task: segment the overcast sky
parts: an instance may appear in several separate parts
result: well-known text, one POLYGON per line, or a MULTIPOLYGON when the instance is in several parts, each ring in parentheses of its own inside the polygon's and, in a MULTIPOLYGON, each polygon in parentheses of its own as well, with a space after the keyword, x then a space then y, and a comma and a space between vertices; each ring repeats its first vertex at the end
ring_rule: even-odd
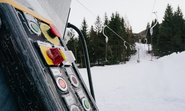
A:
POLYGON ((148 22, 152 23, 151 22, 154 18, 155 20, 155 15, 151 12, 157 11, 157 14, 159 22, 161 22, 163 18, 166 7, 168 3, 172 6, 174 10, 176 10, 178 5, 179 5, 183 12, 184 15, 185 13, 185 1, 183 0, 72 0, 71 8, 71 12, 69 21, 74 24, 80 27, 83 19, 85 17, 87 21, 89 27, 94 24, 97 15, 100 15, 101 19, 104 20, 104 17, 105 11, 109 17, 110 17, 112 13, 117 11, 121 16, 125 18, 126 22, 127 20, 132 27, 133 31, 133 32, 137 33, 145 29, 148 22))

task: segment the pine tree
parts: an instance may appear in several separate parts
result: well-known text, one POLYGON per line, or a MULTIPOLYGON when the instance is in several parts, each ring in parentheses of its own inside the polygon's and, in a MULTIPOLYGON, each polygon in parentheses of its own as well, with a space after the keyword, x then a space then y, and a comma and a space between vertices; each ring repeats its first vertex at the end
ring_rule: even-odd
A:
POLYGON ((80 63, 79 49, 79 40, 77 38, 74 37, 70 38, 70 39, 67 44, 68 49, 72 51, 76 59, 76 62, 79 63, 80 63))
POLYGON ((96 48, 96 43, 95 38, 97 38, 97 35, 95 31, 93 26, 92 25, 89 33, 89 49, 88 47, 89 51, 89 54, 91 63, 94 64, 96 61, 98 57, 96 56, 99 56, 95 54, 95 51, 97 47, 96 48))
POLYGON ((95 48, 94 49, 95 51, 94 52, 96 56, 97 61, 96 59, 96 61, 98 65, 103 64, 105 57, 105 39, 102 33, 102 22, 99 16, 98 15, 95 23, 95 31, 97 35, 94 39, 95 48))
POLYGON ((168 5, 165 12, 164 19, 162 23, 160 28, 160 32, 158 44, 159 48, 159 56, 162 56, 167 55, 172 53, 172 49, 173 49, 172 45, 173 31, 173 25, 172 27, 173 21, 173 11, 172 7, 168 4, 168 5))
MULTIPOLYGON (((118 63, 129 60, 131 54, 133 54, 132 50, 130 47, 131 44, 132 46, 135 42, 132 32, 132 30, 130 26, 126 27, 124 19, 116 12, 117 13, 113 13, 110 19, 109 21, 109 19, 105 13, 105 18, 103 22, 102 22, 100 17, 98 15, 94 25, 95 26, 91 26, 89 33, 88 31, 88 27, 87 23, 85 19, 83 19, 82 23, 81 30, 86 39, 87 45, 88 47, 91 64, 92 65, 97 65, 106 64, 113 64, 118 63), (112 29, 110 30, 110 29, 106 27, 105 30, 104 30, 109 39, 108 44, 106 43, 105 38, 103 34, 102 30, 105 25, 106 25, 112 29), (125 42, 118 37, 117 36, 114 32, 110 31, 112 30, 116 32, 119 36, 127 42, 125 45, 125 42)), ((82 51, 82 47, 80 42, 79 39, 75 38, 72 38, 69 42, 68 47, 70 47, 74 53, 77 59, 77 63, 79 63, 81 67, 84 67, 83 55, 82 51), (75 47, 77 48, 72 48, 75 47)))
POLYGON ((128 25, 126 25, 128 26, 124 28, 126 28, 126 32, 127 42, 129 43, 128 47, 126 51, 127 51, 127 56, 126 61, 130 61, 129 60, 131 56, 132 55, 136 53, 135 45, 135 41, 136 41, 132 31, 132 27, 128 25))
POLYGON ((158 45, 158 48, 157 48, 159 56, 162 56, 170 54, 174 52, 179 52, 185 50, 184 44, 185 42, 185 37, 184 33, 185 29, 184 25, 185 26, 182 12, 181 11, 180 7, 178 7, 176 11, 173 13, 172 7, 169 4, 166 9, 164 19, 159 29, 159 33, 157 45, 158 45))
POLYGON ((88 40, 88 29, 87 29, 88 27, 85 17, 82 22, 81 29, 81 31, 84 36, 86 40, 87 42, 88 40))
MULTIPOLYGON (((120 43, 117 43, 121 41, 113 32, 108 29, 107 28, 108 32, 107 34, 109 38, 108 46, 109 45, 111 53, 113 54, 109 55, 108 56, 108 60, 112 63, 118 63, 120 58, 122 57, 119 56, 119 52, 120 52, 118 47, 120 43)), ((120 21, 118 19, 118 15, 119 17, 118 13, 116 17, 116 14, 113 13, 111 17, 111 21, 110 19, 108 26, 117 33, 120 34, 118 28, 119 27, 121 26, 119 25, 118 25, 120 21)))
MULTIPOLYGON (((85 17, 82 22, 81 29, 81 31, 82 33, 85 38, 87 45, 87 47, 89 47, 89 43, 88 32, 87 33, 88 30, 87 29, 88 27, 85 17)), ((79 53, 78 51, 80 58, 80 65, 81 67, 85 67, 84 55, 83 52, 84 54, 82 47, 80 39, 78 45, 79 43, 79 53)))
POLYGON ((100 16, 97 16, 95 24, 95 30, 97 33, 97 34, 101 33, 102 29, 102 22, 100 18, 100 16))
POLYGON ((147 44, 151 44, 151 40, 150 29, 151 25, 150 27, 150 23, 147 23, 145 34, 147 39, 147 44))
POLYGON ((183 27, 183 31, 182 42, 183 52, 185 49, 185 19, 183 23, 184 24, 183 27))
POLYGON ((105 13, 104 20, 104 25, 108 25, 109 24, 109 20, 107 14, 108 13, 105 13))
POLYGON ((155 56, 158 56, 159 55, 158 51, 159 52, 158 44, 159 40, 159 28, 160 26, 158 21, 156 20, 155 19, 152 23, 152 25, 156 23, 157 21, 157 25, 153 28, 152 43, 152 51, 155 56))
MULTIPOLYGON (((108 44, 110 48, 110 50, 112 54, 107 56, 109 57, 108 58, 111 62, 112 63, 118 63, 122 61, 125 61, 128 56, 126 55, 128 55, 126 49, 126 47, 130 47, 128 46, 124 47, 124 41, 121 40, 116 34, 109 30, 109 32, 107 32, 107 34, 109 37, 109 44, 108 44)), ((126 34, 126 30, 125 26, 124 19, 120 17, 120 16, 116 11, 115 15, 114 12, 111 17, 111 21, 110 19, 108 26, 118 34, 120 35, 120 37, 126 40, 128 39, 126 34)), ((125 45, 127 45, 126 43, 125 45)))
POLYGON ((183 33, 184 22, 183 15, 179 6, 175 12, 174 11, 173 22, 173 39, 172 37, 173 50, 171 51, 176 52, 182 51, 184 50, 183 41, 184 36, 183 33))

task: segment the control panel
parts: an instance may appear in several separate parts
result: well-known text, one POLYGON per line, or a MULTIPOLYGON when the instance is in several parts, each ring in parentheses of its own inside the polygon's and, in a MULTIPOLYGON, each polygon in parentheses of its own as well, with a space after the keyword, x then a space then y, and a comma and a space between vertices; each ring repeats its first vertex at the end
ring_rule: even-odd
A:
POLYGON ((68 50, 63 40, 61 39, 63 35, 59 33, 55 26, 47 23, 38 19, 23 11, 16 9, 9 5, 5 4, 0 4, 0 12, 2 23, 0 34, 4 36, 2 36, 0 42, 1 46, 4 42, 7 47, 1 47, 1 52, 4 56, 4 67, 6 67, 8 77, 10 78, 10 85, 13 93, 18 96, 16 98, 21 110, 39 110, 62 111, 99 111, 83 80, 75 64, 75 58, 72 52, 68 50))

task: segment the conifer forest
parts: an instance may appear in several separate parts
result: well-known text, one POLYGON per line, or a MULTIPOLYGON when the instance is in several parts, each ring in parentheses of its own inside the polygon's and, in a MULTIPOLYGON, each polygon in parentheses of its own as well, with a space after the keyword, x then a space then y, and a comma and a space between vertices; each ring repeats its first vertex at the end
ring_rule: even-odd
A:
MULTIPOLYGON (((136 42, 142 42, 143 44, 147 44, 152 47, 147 51, 154 56, 160 57, 171 54, 171 53, 176 52, 176 53, 181 52, 185 50, 185 20, 181 11, 180 7, 174 10, 173 7, 168 4, 165 11, 162 22, 160 24, 157 19, 153 20, 151 24, 146 22, 146 29, 140 32, 144 33, 142 38, 140 33, 137 34, 132 32, 132 28, 122 16, 117 12, 113 13, 109 18, 105 12, 105 14, 103 19, 98 15, 93 25, 88 25, 85 18, 83 19, 82 24, 80 29, 85 37, 87 43, 87 47, 88 47, 91 66, 100 65, 105 65, 114 64, 125 63, 129 60, 132 55, 137 54, 138 50, 134 47, 136 42), (151 29, 152 27, 152 35, 151 33, 151 29)), ((85 66, 83 59, 84 56, 82 51, 82 47, 79 38, 72 34, 67 44, 68 48, 73 51, 75 58, 76 56, 76 61, 81 68, 85 66)), ((75 33, 72 31, 71 29, 71 33, 75 33)))

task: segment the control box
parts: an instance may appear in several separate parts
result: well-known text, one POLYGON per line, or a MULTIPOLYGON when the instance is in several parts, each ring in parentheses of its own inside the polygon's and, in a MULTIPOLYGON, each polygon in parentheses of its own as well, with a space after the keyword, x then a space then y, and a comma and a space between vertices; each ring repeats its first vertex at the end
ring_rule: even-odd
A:
POLYGON ((75 58, 72 52, 69 51, 61 37, 54 25, 50 24, 35 17, 6 3, 1 3, 0 6, 0 45, 1 67, 4 71, 6 75, 8 83, 20 110, 25 111, 99 111, 81 76, 75 63, 75 58))

